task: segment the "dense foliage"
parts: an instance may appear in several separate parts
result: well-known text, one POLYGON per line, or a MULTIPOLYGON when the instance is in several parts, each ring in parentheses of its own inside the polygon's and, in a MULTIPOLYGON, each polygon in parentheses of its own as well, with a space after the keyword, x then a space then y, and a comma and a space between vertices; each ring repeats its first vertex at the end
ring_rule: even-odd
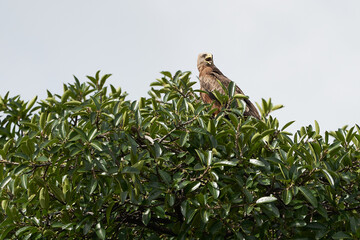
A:
POLYGON ((198 238, 221 239, 345 239, 360 239, 360 192, 359 188, 360 130, 358 126, 344 128, 321 135, 317 121, 314 126, 303 127, 293 135, 284 130, 293 122, 281 126, 269 113, 282 106, 275 106, 269 101, 262 100, 261 108, 262 120, 242 117, 243 110, 242 95, 234 95, 234 85, 230 84, 226 95, 214 94, 226 107, 215 117, 211 106, 202 104, 197 92, 193 90, 189 72, 178 72, 173 76, 168 72, 163 72, 162 78, 153 83, 148 97, 135 101, 126 100, 126 94, 112 86, 105 86, 106 79, 111 75, 88 77, 88 82, 81 84, 77 78, 73 84, 64 85, 64 93, 60 95, 49 93, 45 100, 24 102, 19 96, 12 97, 8 94, 0 98, 0 239, 159 239, 187 239, 198 238))

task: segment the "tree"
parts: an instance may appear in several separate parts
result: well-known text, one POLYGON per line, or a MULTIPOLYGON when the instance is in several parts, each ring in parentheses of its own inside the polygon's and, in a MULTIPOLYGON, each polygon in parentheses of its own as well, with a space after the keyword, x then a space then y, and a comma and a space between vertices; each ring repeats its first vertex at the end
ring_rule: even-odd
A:
POLYGON ((11 97, 7 94, 0 98, 1 123, 0 127, 0 202, 0 239, 53 239, 57 238, 78 239, 159 239, 184 239, 198 238, 221 239, 330 239, 360 239, 360 193, 359 189, 360 129, 358 125, 350 128, 346 127, 320 135, 319 125, 303 127, 293 135, 285 130, 292 122, 280 126, 279 121, 269 114, 282 106, 263 100, 260 108, 262 120, 242 117, 244 95, 233 95, 234 84, 230 84, 226 95, 214 93, 226 107, 216 116, 210 106, 201 102, 190 78, 190 72, 178 72, 174 76, 168 72, 162 72, 162 78, 151 84, 150 97, 134 101, 126 100, 126 94, 112 86, 105 86, 109 74, 102 76, 98 72, 85 83, 81 83, 75 76, 74 84, 66 84, 62 95, 49 93, 45 100, 24 102, 19 96, 11 97))

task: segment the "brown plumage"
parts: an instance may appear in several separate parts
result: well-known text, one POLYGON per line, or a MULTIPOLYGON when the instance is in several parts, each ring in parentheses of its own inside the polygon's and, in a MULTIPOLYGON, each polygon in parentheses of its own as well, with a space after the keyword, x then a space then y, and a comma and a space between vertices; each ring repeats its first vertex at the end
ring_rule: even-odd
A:
MULTIPOLYGON (((199 72, 199 77, 201 90, 207 92, 205 93, 201 92, 200 95, 202 99, 205 103, 214 103, 212 108, 217 108, 220 110, 222 106, 220 104, 212 93, 212 92, 217 91, 222 94, 226 94, 223 89, 217 80, 218 80, 227 88, 231 80, 226 77, 214 64, 213 59, 213 55, 209 53, 202 53, 198 55, 197 65, 199 72)), ((249 99, 244 99, 246 104, 246 108, 244 114, 246 116, 252 116, 260 120, 260 116, 256 108, 249 99)), ((237 86, 236 87, 235 91, 240 94, 244 94, 242 90, 237 86)))

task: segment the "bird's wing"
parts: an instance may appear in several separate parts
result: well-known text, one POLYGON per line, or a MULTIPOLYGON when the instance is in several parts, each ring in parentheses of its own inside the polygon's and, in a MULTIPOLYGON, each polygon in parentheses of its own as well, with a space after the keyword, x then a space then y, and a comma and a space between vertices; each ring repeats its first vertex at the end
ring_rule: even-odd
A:
MULTIPOLYGON (((216 69, 218 71, 214 71, 211 73, 214 77, 215 78, 219 80, 226 88, 228 87, 231 81, 231 80, 221 73, 220 70, 216 69)), ((235 93, 243 94, 244 96, 244 92, 236 85, 235 91, 237 92, 235 93)), ((223 91, 222 92, 224 95, 223 91)))
POLYGON ((204 103, 213 104, 211 108, 215 108, 219 109, 214 113, 216 114, 220 111, 221 107, 221 105, 213 93, 215 91, 221 91, 222 89, 216 79, 212 76, 208 74, 201 74, 199 77, 201 89, 203 92, 199 93, 204 103))
MULTIPOLYGON (((214 91, 218 91, 224 94, 222 89, 220 85, 218 84, 216 79, 212 76, 209 74, 205 74, 207 75, 202 75, 199 77, 201 89, 202 90, 206 92, 207 97, 203 97, 203 100, 209 103, 209 101, 217 101, 217 100, 213 93, 214 91)), ((206 96, 204 95, 203 95, 201 96, 206 96)))
POLYGON ((231 81, 221 73, 221 71, 214 66, 213 66, 210 72, 206 72, 204 71, 202 75, 201 73, 199 79, 202 90, 206 91, 211 96, 213 100, 216 100, 215 96, 211 93, 217 91, 222 94, 226 94, 223 88, 219 83, 219 81, 227 88, 229 84, 231 81))
POLYGON ((214 67, 212 72, 209 75, 215 80, 217 88, 216 90, 223 94, 225 94, 225 93, 222 87, 217 81, 219 81, 223 84, 225 88, 228 88, 229 84, 230 84, 231 80, 226 77, 217 67, 214 67))
MULTIPOLYGON (((217 79, 227 88, 231 80, 229 79, 224 75, 222 73, 219 69, 215 67, 211 73, 212 76, 216 79, 217 79)), ((244 99, 244 100, 246 104, 245 115, 250 115, 260 119, 260 116, 256 108, 253 104, 249 99, 244 99)), ((243 91, 236 85, 236 93, 245 95, 243 91)), ((220 85, 218 84, 217 84, 221 90, 218 90, 219 92, 224 94, 224 92, 220 85)))

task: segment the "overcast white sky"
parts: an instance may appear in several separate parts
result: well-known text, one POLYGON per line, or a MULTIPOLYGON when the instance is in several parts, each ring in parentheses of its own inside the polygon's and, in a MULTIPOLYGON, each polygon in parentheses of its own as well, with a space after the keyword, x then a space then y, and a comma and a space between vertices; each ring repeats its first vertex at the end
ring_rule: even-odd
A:
POLYGON ((334 130, 347 124, 351 126, 360 121, 360 0, 262 0, 252 1, 238 0, 228 1, 194 0, 172 1, 167 0, 97 1, 90 0, 60 1, 36 0, 32 1, 0 0, 0 96, 9 91, 12 96, 20 94, 26 101, 37 95, 41 98, 46 97, 46 88, 55 93, 62 93, 62 83, 73 82, 73 75, 86 82, 85 75, 94 75, 97 70, 113 74, 108 83, 119 86, 130 94, 128 98, 134 100, 147 95, 150 83, 160 76, 159 72, 165 70, 173 72, 177 70, 191 71, 193 80, 197 81, 198 72, 196 66, 197 55, 201 52, 213 52, 215 65, 231 79, 256 103, 271 97, 275 104, 282 104, 286 107, 274 113, 282 125, 291 120, 297 120, 291 130, 319 121, 321 130, 334 130))

